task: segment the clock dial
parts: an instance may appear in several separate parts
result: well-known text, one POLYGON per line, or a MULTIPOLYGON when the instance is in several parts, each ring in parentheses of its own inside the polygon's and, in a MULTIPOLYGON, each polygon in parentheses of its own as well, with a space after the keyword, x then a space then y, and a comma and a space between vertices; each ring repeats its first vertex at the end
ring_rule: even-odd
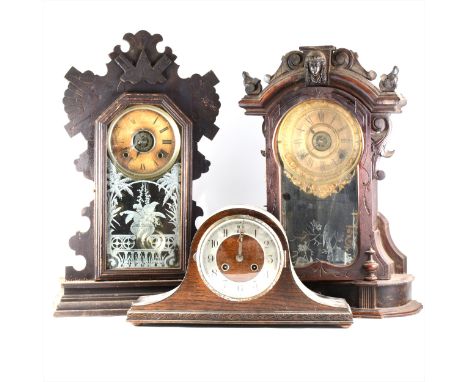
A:
POLYGON ((273 230, 261 220, 248 215, 234 215, 221 219, 208 229, 200 241, 199 250, 196 255, 197 263, 201 277, 207 286, 215 293, 224 299, 238 301, 247 300, 259 297, 271 289, 277 281, 284 265, 284 255, 281 249, 281 242, 273 230))
POLYGON ((163 110, 157 107, 149 105, 137 105, 127 109, 114 119, 109 128, 108 135, 109 139, 108 150, 111 159, 122 173, 134 179, 154 179, 168 171, 175 162, 179 154, 180 148, 180 137, 179 130, 173 118, 163 110))
POLYGON ((277 130, 277 143, 278 153, 284 167, 284 171, 294 184, 304 191, 319 197, 324 198, 339 191, 352 179, 354 170, 359 162, 363 148, 363 140, 361 127, 355 117, 348 111, 334 101, 312 99, 299 104, 286 113, 277 130))

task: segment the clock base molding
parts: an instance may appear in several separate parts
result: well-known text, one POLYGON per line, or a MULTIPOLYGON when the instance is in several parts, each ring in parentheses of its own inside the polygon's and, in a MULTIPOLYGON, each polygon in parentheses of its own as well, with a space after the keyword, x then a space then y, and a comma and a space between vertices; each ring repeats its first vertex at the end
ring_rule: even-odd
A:
POLYGON ((415 300, 411 300, 406 304, 401 306, 385 308, 363 309, 365 308, 352 308, 353 316, 360 318, 382 318, 399 317, 411 315, 418 313, 423 308, 422 304, 415 300))
POLYGON ((213 311, 153 311, 149 313, 132 309, 128 317, 132 324, 137 325, 193 325, 220 325, 259 326, 285 326, 289 325, 293 326, 318 326, 349 327, 352 323, 349 319, 348 313, 322 312, 319 315, 311 312, 266 312, 257 311, 253 312, 213 311))
POLYGON ((344 300, 319 295, 305 288, 289 268, 284 268, 283 273, 274 288, 265 295, 255 299, 240 302, 225 300, 211 292, 201 281, 200 276, 195 272, 196 264, 191 264, 186 277, 180 286, 166 293, 142 297, 133 303, 127 314, 127 321, 135 325, 236 325, 259 326, 321 326, 348 327, 353 323, 352 312, 344 300))
POLYGON ((90 316, 108 316, 125 315, 133 302, 137 300, 140 296, 145 296, 168 291, 181 282, 181 280, 156 280, 116 281, 98 281, 84 280, 82 281, 62 281, 62 288, 63 292, 54 314, 55 317, 90 316))
POLYGON ((363 281, 311 282, 304 283, 312 290, 330 296, 344 298, 351 307, 354 317, 371 318, 379 318, 405 316, 418 313, 423 307, 421 303, 411 299, 411 286, 414 276, 407 274, 395 274, 388 280, 363 281))

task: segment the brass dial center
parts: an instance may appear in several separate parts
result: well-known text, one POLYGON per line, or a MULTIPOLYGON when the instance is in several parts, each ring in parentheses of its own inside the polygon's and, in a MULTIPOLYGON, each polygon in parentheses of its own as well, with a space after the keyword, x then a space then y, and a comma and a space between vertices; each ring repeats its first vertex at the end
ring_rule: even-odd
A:
POLYGON ((153 134, 146 130, 141 130, 136 133, 133 138, 133 145, 136 150, 140 152, 146 152, 150 151, 153 147, 155 142, 155 139, 153 134))
POLYGON ((330 135, 326 132, 322 131, 317 133, 313 135, 312 142, 312 144, 315 149, 319 151, 325 151, 329 149, 331 147, 332 143, 332 139, 330 135))

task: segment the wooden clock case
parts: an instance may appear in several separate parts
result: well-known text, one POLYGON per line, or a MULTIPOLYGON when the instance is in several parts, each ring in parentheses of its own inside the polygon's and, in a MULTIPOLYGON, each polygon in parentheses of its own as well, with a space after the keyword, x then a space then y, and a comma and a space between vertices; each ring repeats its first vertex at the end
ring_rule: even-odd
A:
POLYGON ((219 82, 212 70, 202 76, 195 74, 188 78, 179 78, 176 57, 168 46, 160 53, 155 46, 163 40, 159 34, 152 35, 144 30, 135 34, 127 33, 123 38, 131 45, 125 53, 118 44, 110 55, 111 60, 107 65, 107 73, 103 76, 96 75, 90 71, 81 72, 72 67, 65 76, 69 83, 63 102, 70 121, 65 127, 70 136, 81 133, 88 143, 88 148, 75 162, 77 170, 95 183, 95 200, 81 213, 90 219, 90 229, 86 232, 79 232, 70 239, 70 248, 86 259, 86 266, 80 271, 68 265, 65 270, 65 279, 62 283, 63 294, 55 312, 55 316, 92 315, 121 315, 126 313, 132 302, 140 296, 165 291, 180 283, 185 273, 190 242, 195 230, 194 220, 203 213, 192 199, 192 182, 209 169, 210 162, 198 151, 197 145, 203 135, 212 140, 219 129, 214 123, 220 107, 219 97, 214 87, 219 82), (180 153, 181 163, 181 232, 183 245, 180 249, 180 266, 176 269, 121 269, 117 271, 106 269, 106 170, 107 156, 106 137, 109 124, 119 111, 136 104, 148 104, 160 107, 170 114, 179 125, 182 141, 180 153))
POLYGON ((365 70, 359 63, 357 54, 347 49, 337 49, 331 45, 310 47, 302 47, 283 56, 281 65, 273 76, 266 76, 268 84, 264 90, 259 79, 251 77, 244 71, 244 84, 247 95, 238 103, 250 115, 259 115, 264 117, 262 130, 265 137, 266 146, 262 154, 266 157, 267 209, 283 223, 282 205, 287 199, 281 190, 282 167, 277 159, 275 135, 278 124, 287 111, 303 101, 311 99, 324 99, 336 102, 352 113, 361 124, 364 141, 364 148, 358 168, 358 183, 359 251, 356 260, 348 266, 338 266, 322 261, 317 261, 296 270, 301 280, 312 289, 326 295, 346 298, 355 316, 375 318, 413 314, 422 308, 421 304, 411 299, 411 284, 414 276, 407 274, 407 257, 399 251, 391 238, 387 219, 378 211, 377 198, 377 182, 385 177, 384 172, 377 169, 377 160, 381 157, 389 157, 394 153, 385 151, 385 142, 391 128, 390 114, 400 112, 406 101, 401 95, 395 92, 398 70, 396 66, 390 74, 383 76, 378 88, 370 82, 377 76, 375 72, 365 70), (320 75, 313 76, 306 62, 313 56, 323 57, 324 63, 320 75))
POLYGON ((127 315, 127 320, 133 324, 138 325, 154 324, 161 325, 173 324, 244 325, 290 325, 313 326, 335 326, 346 327, 351 325, 353 321, 351 310, 344 300, 320 296, 304 287, 295 274, 289 258, 288 241, 285 233, 281 226, 258 209, 238 206, 219 211, 207 219, 198 230, 192 242, 187 273, 182 283, 172 291, 162 294, 151 296, 144 296, 131 305, 127 315), (285 265, 277 282, 266 294, 248 301, 234 301, 226 300, 212 292, 201 279, 195 260, 196 253, 201 239, 208 228, 215 222, 227 216, 236 214, 246 214, 263 220, 272 228, 280 239, 285 256, 285 265))

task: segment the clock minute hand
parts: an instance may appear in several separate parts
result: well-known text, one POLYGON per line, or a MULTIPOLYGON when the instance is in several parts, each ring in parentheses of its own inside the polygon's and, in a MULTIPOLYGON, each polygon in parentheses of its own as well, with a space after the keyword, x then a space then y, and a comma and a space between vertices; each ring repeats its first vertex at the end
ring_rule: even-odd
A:
POLYGON ((238 262, 242 262, 244 258, 242 253, 243 235, 243 231, 241 231, 238 240, 238 251, 236 257, 236 261, 238 262))

